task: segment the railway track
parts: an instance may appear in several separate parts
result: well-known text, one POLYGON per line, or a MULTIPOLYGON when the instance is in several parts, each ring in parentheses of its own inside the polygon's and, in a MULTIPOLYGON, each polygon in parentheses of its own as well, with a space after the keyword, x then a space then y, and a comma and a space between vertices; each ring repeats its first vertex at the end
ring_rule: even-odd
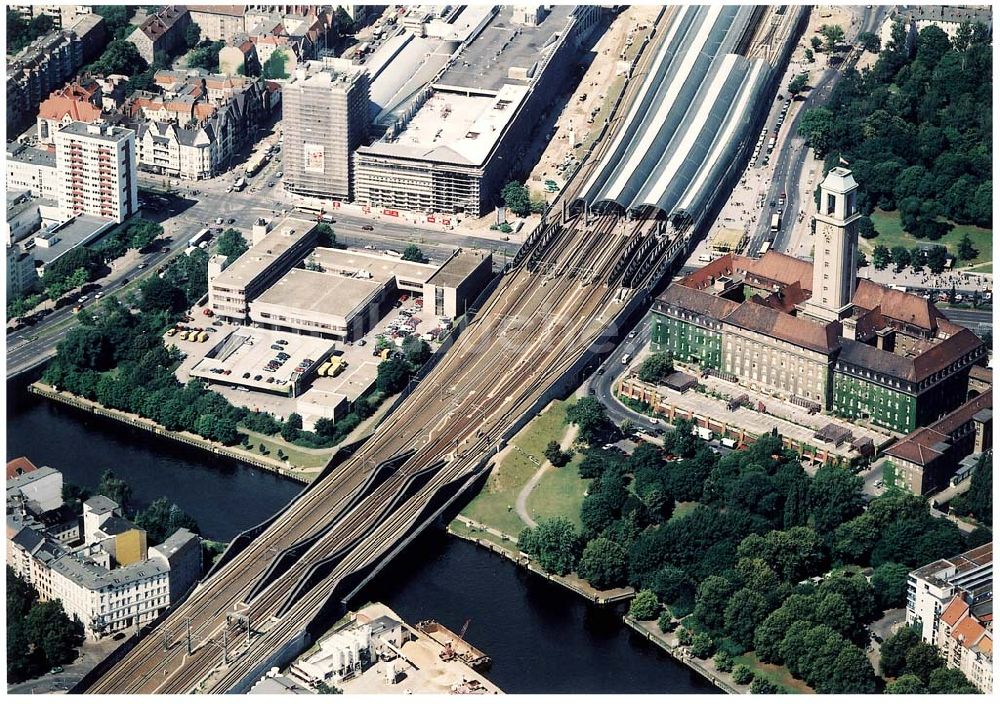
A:
MULTIPOLYGON (((333 590, 353 575, 369 568, 411 531, 430 500, 442 490, 482 469, 483 463, 545 390, 561 378, 602 334, 607 323, 627 304, 613 271, 630 238, 652 235, 648 223, 624 225, 617 215, 607 214, 582 224, 579 217, 567 221, 558 234, 509 273, 447 355, 354 455, 323 478, 266 528, 263 533, 200 587, 89 688, 88 693, 175 693, 228 691, 321 611, 333 590), (253 634, 248 645, 228 617, 237 612, 250 618, 253 634), (368 485, 384 462, 410 451, 374 489, 368 485), (291 560, 287 548, 301 545, 301 553, 291 560), (229 663, 222 662, 224 649, 230 653, 229 663), (401 491, 416 486, 408 499, 401 491), (302 583, 294 602, 288 597, 302 583), (311 586, 302 579, 317 577, 311 586), (319 565, 328 572, 317 576, 319 565)), ((625 105, 634 97, 652 51, 642 59, 625 105)), ((564 196, 573 199, 584 179, 578 178, 564 196)))

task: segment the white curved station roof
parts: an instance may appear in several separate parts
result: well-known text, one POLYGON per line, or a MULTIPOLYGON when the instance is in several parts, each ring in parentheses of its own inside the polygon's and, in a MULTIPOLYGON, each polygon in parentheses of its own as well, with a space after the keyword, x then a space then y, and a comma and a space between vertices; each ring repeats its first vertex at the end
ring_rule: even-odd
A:
POLYGON ((733 159, 752 114, 754 100, 765 84, 770 66, 763 60, 749 60, 732 52, 751 21, 753 7, 714 6, 681 6, 670 25, 640 93, 601 163, 584 187, 582 197, 591 207, 613 203, 626 209, 658 208, 668 215, 681 210, 691 213, 704 205, 709 189, 733 159))

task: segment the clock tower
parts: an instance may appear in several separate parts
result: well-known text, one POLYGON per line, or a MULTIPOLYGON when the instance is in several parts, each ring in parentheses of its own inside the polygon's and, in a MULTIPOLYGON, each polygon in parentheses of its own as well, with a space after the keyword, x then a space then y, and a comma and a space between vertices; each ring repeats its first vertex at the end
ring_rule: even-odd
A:
POLYGON ((803 313, 826 323, 844 318, 850 311, 856 284, 856 255, 858 244, 858 227, 857 222, 860 217, 856 204, 857 185, 850 170, 840 167, 831 170, 821 184, 820 207, 816 217, 816 229, 814 243, 813 279, 811 297, 801 308, 803 313))

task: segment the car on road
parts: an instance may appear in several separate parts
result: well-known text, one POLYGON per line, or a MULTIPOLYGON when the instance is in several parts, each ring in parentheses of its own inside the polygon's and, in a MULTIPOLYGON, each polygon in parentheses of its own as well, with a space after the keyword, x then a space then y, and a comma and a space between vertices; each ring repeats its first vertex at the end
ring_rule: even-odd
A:
POLYGON ((281 179, 283 175, 283 173, 282 171, 278 171, 275 175, 276 180, 277 179, 281 179))
POLYGON ((127 635, 123 632, 118 632, 120 633, 116 633, 113 637, 112 640, 117 641, 123 640, 126 636, 127 635))
POLYGON ((78 298, 78 303, 83 303, 89 299, 89 296, 85 295, 83 295, 78 298))
POLYGON ((258 374, 253 377, 254 382, 255 381, 259 381, 263 378, 261 374, 258 374))
POLYGON ((170 248, 167 246, 163 246, 160 251, 162 252, 160 253, 168 253, 170 252, 170 248))
POLYGON ((123 286, 129 283, 129 278, 125 277, 124 276, 121 280, 121 286, 123 286))
POLYGON ((49 671, 50 674, 58 674, 63 672, 65 670, 60 666, 53 666, 49 671))
POLYGON ((95 300, 98 300, 104 296, 103 292, 99 292, 94 295, 95 300))
POLYGON ((267 187, 271 188, 272 187, 276 184, 275 183, 274 181, 268 181, 267 183, 267 187))
POLYGON ((371 225, 367 224, 362 226, 362 230, 367 231, 373 231, 374 229, 375 228, 371 225))
POLYGON ((628 334, 628 338, 631 339, 635 338, 637 336, 637 332, 633 330, 628 334))
POLYGON ((773 199, 772 201, 770 201, 769 205, 771 208, 775 208, 776 207, 776 203, 773 199))
POLYGON ((236 219, 231 217, 226 220, 227 224, 234 224, 236 219))
POLYGON ((215 221, 215 223, 219 225, 223 224, 224 220, 222 217, 217 217, 215 221))
POLYGON ((137 268, 137 269, 141 270, 145 268, 146 266, 146 264, 144 263, 140 263, 137 268))

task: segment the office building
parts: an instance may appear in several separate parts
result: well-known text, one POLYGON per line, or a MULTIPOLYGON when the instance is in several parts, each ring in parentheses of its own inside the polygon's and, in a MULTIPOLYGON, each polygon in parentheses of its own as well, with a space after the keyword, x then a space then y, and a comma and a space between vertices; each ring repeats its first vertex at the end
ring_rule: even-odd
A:
MULTIPOLYGON (((467 6, 449 20, 418 24, 420 32, 444 37, 462 48, 423 86, 411 91, 413 97, 404 104, 394 105, 384 137, 357 150, 354 159, 354 192, 356 200, 374 207, 443 214, 466 213, 478 218, 498 203, 499 192, 512 170, 521 166, 540 116, 563 88, 570 71, 576 66, 581 45, 599 19, 602 9, 596 6, 551 6, 525 13, 524 8, 467 6), (465 15, 474 16, 474 22, 463 22, 465 15)), ((383 72, 386 81, 405 69, 394 66, 383 72)))
POLYGON ((55 155, 51 152, 22 144, 18 142, 7 143, 6 184, 8 193, 24 191, 36 198, 57 199, 59 179, 55 155))
POLYGON ((7 244, 7 269, 6 276, 7 282, 6 286, 8 301, 25 295, 37 288, 39 281, 36 270, 33 257, 29 254, 18 244, 7 244))
POLYGON ((313 220, 291 214, 272 227, 260 220, 254 225, 251 246, 246 252, 225 268, 209 265, 209 306, 217 316, 229 322, 246 323, 250 321, 250 303, 280 277, 302 261, 315 244, 317 223, 313 220))
POLYGON ((290 192, 312 197, 339 200, 353 199, 351 154, 366 139, 369 116, 369 89, 367 71, 355 68, 348 60, 332 59, 321 62, 308 62, 296 69, 295 74, 283 87, 284 187, 290 192))
POLYGON ((671 353, 679 364, 695 366, 757 391, 783 398, 813 410, 826 410, 841 417, 862 419, 903 434, 928 425, 959 407, 967 398, 970 369, 986 360, 987 348, 974 333, 949 321, 929 300, 857 278, 852 255, 857 246, 853 199, 856 186, 848 170, 835 167, 822 184, 821 200, 825 213, 817 232, 817 259, 811 263, 772 251, 757 259, 728 254, 670 285, 653 306, 652 350, 671 353))
POLYGON ((80 213, 107 218, 120 223, 138 210, 137 195, 135 132, 129 129, 98 124, 71 123, 58 131, 55 136, 57 164, 59 173, 58 200, 60 210, 67 219, 80 213))

